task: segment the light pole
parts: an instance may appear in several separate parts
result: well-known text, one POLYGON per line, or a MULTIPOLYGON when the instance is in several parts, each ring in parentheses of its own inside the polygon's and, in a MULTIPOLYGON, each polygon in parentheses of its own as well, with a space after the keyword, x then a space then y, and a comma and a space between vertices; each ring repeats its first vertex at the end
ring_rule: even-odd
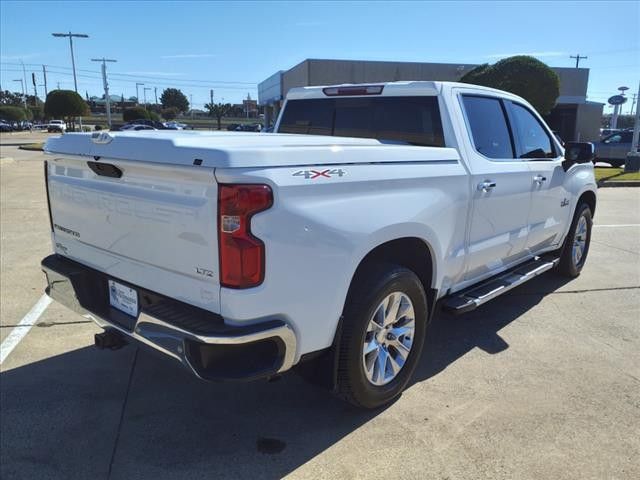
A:
POLYGON ((151 90, 151 87, 144 87, 143 91, 144 99, 145 109, 147 109, 147 102, 146 95, 146 91, 151 90))
MULTIPOLYGON (((619 113, 620 113, 622 108, 622 104, 616 104, 614 107, 614 111, 612 116, 610 128, 614 129, 617 128, 617 124, 619 113)), ((622 86, 617 89, 620 91, 620 96, 624 97, 625 93, 629 88, 625 86, 622 86)), ((626 99, 621 101, 624 103, 626 99)))
POLYGON ((142 83, 136 82, 136 102, 139 106, 139 94, 138 87, 144 85, 144 83, 142 83))
POLYGON ((15 79, 12 81, 16 82, 20 82, 21 85, 22 97, 25 108, 26 108, 27 104, 26 101, 25 88, 23 79, 15 79))
POLYGON ((55 37, 68 37, 70 46, 72 65, 74 81, 75 92, 78 92, 76 75, 74 54, 73 47, 73 37, 82 38, 86 38, 90 37, 86 34, 82 34, 69 32, 67 33, 51 33, 55 37))
POLYGON ((117 60, 111 59, 107 59, 103 57, 102 59, 91 59, 91 61, 98 62, 102 62, 102 69, 103 83, 105 95, 106 109, 108 126, 111 128, 112 124, 111 118, 110 101, 108 83, 107 79, 106 66, 106 62, 117 62, 117 60))

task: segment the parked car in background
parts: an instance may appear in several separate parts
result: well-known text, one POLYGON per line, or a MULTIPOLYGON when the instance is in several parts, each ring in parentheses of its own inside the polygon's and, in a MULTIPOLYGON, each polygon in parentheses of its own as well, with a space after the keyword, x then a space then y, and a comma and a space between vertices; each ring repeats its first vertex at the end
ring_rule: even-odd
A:
POLYGON ((66 123, 64 121, 60 120, 52 120, 48 123, 47 127, 47 131, 50 133, 56 132, 63 133, 66 131, 67 127, 66 123))
POLYGON ((0 132, 9 132, 13 131, 13 129, 12 125, 7 122, 0 120, 0 132))
POLYGON ((601 129, 600 130, 600 138, 603 139, 608 136, 614 133, 616 133, 622 131, 622 129, 617 129, 619 128, 614 129, 610 128, 603 128, 601 129))
POLYGON ((152 131, 158 130, 157 128, 147 125, 146 125, 127 124, 120 128, 120 131, 133 131, 150 130, 154 130, 152 131))
POLYGON ((621 130, 606 137, 600 141, 595 143, 595 161, 605 162, 614 167, 621 167, 625 163, 627 154, 631 151, 631 147, 633 134, 633 130, 621 130))
POLYGON ((146 119, 136 119, 138 120, 131 121, 123 125, 119 130, 124 130, 126 126, 135 125, 146 125, 158 130, 163 130, 167 129, 164 123, 157 121, 146 119))
POLYGON ((251 124, 244 124, 238 125, 235 130, 236 131, 253 132, 260 132, 262 129, 262 125, 258 123, 255 123, 251 124))
POLYGON ((193 128, 186 124, 173 121, 169 121, 171 122, 165 122, 164 124, 167 129, 178 130, 191 129, 193 128))

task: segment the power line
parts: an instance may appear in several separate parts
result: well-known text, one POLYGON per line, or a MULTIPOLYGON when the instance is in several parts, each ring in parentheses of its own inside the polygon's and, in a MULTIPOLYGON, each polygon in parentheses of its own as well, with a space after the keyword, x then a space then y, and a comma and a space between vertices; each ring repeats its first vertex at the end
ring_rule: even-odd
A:
MULTIPOLYGON (((212 84, 210 83, 240 85, 257 85, 259 82, 233 81, 228 80, 200 79, 188 79, 182 78, 177 80, 188 82, 203 83, 212 84)), ((172 77, 147 75, 143 74, 137 74, 119 73, 111 72, 110 76, 122 76, 142 79, 142 78, 165 81, 172 79, 172 77)), ((80 72, 101 74, 100 72, 86 69, 76 69, 80 72)), ((48 65, 46 67, 62 69, 70 69, 70 67, 52 65, 48 65)), ((0 62, 0 64, 9 65, 21 65, 20 63, 10 62, 0 62)), ((40 64, 24 64, 28 66, 40 66, 40 64)))

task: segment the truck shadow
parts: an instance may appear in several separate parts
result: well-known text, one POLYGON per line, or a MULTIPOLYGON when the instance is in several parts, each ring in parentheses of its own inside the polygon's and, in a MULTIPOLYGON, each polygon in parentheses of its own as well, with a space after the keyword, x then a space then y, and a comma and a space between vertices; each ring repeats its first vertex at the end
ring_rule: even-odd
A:
MULTIPOLYGON (((281 478, 319 455, 385 411, 360 411, 336 399, 329 393, 306 382, 296 375, 286 375, 278 381, 235 384, 212 384, 199 381, 171 361, 131 346, 113 353, 97 351, 92 347, 86 347, 10 370, 0 374, 1 434, 0 477, 5 478, 198 478, 281 478)), ((546 275, 462 318, 439 314, 434 320, 414 382, 423 382, 436 375, 475 347, 496 355, 509 347, 498 332, 536 305, 547 294, 566 283, 552 275, 546 275)))

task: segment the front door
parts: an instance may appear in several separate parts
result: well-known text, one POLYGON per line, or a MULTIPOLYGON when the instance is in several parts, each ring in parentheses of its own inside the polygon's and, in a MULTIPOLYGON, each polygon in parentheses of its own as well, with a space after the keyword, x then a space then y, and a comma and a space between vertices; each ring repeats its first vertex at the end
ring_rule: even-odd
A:
POLYGON ((460 97, 467 129, 471 134, 466 148, 471 176, 472 207, 469 231, 466 273, 464 279, 465 283, 487 277, 523 260, 528 254, 526 247, 528 231, 528 220, 531 204, 532 185, 531 172, 526 162, 516 158, 515 147, 508 124, 505 104, 500 98, 480 95, 461 89, 460 97))
POLYGON ((531 174, 530 179, 532 187, 531 211, 529 217, 529 231, 526 248, 533 254, 560 244, 566 226, 570 219, 570 195, 565 186, 565 173, 561 164, 563 158, 551 132, 545 127, 540 119, 525 105, 508 101, 506 104, 514 137, 517 157, 528 165, 531 174))

